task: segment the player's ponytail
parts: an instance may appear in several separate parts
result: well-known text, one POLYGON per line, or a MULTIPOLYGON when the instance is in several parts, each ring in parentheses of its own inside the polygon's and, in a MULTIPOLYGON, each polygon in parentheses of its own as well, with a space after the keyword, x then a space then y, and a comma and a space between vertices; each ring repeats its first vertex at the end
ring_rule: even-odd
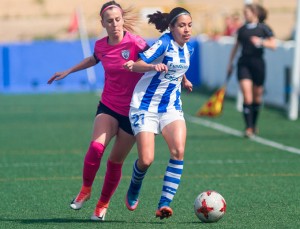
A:
POLYGON ((157 30, 162 33, 163 32, 168 29, 169 26, 174 26, 176 22, 178 17, 185 14, 187 15, 191 15, 190 14, 186 9, 180 7, 176 7, 169 13, 163 13, 159 11, 150 15, 147 15, 148 19, 149 17, 148 23, 150 24, 154 24, 157 30))
POLYGON ((167 30, 169 24, 168 19, 168 13, 163 13, 159 11, 157 11, 157 12, 146 16, 149 18, 148 23, 150 24, 154 24, 157 30, 162 33, 163 32, 166 30, 167 30))
POLYGON ((258 4, 255 5, 258 19, 260 23, 264 23, 264 22, 267 18, 268 13, 266 9, 262 6, 258 4))

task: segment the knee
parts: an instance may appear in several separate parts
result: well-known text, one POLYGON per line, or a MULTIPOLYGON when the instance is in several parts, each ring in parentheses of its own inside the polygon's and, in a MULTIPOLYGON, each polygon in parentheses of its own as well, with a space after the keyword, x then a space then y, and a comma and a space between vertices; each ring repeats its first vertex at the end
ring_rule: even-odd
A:
POLYGON ((184 146, 180 147, 179 147, 173 150, 171 150, 171 158, 175 160, 183 160, 184 156, 184 152, 185 152, 184 146))
POLYGON ((106 147, 102 144, 98 142, 94 141, 93 140, 90 144, 88 151, 85 158, 88 161, 100 160, 102 158, 105 148, 106 147))
POLYGON ((149 157, 143 157, 139 158, 138 162, 137 163, 138 168, 143 171, 147 170, 151 165, 154 159, 155 158, 151 157, 147 156, 149 157))

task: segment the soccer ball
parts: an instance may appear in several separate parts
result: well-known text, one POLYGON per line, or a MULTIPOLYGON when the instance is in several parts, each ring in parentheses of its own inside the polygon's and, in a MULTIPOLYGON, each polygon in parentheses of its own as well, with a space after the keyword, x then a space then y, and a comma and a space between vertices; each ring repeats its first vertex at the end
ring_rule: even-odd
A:
POLYGON ((196 215, 202 222, 207 223, 217 222, 219 220, 223 217, 226 211, 226 203, 224 198, 218 192, 210 190, 211 191, 206 191, 199 194, 195 200, 194 205, 194 210, 196 215))

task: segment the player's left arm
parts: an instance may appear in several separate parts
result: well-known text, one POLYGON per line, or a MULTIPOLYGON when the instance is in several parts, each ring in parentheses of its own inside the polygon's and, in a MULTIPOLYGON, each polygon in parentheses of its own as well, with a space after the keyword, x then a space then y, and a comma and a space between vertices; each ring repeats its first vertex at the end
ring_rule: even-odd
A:
POLYGON ((273 32, 271 28, 265 24, 261 24, 263 31, 264 35, 263 37, 259 37, 255 36, 251 37, 251 40, 253 44, 257 47, 261 47, 266 48, 273 49, 273 50, 277 48, 277 43, 273 32))
POLYGON ((268 37, 270 38, 263 39, 262 42, 262 47, 263 47, 275 50, 277 47, 277 43, 275 37, 268 37))
POLYGON ((183 88, 187 89, 188 93, 192 92, 193 88, 193 84, 188 80, 185 74, 184 73, 182 80, 182 84, 183 88))

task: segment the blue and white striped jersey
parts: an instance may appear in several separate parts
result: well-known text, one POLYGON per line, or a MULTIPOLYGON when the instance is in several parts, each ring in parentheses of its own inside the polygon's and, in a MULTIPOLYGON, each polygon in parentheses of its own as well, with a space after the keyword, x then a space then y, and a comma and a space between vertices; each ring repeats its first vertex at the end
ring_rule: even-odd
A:
POLYGON ((165 33, 147 50, 144 52, 139 54, 141 59, 145 62, 154 64, 163 63, 168 66, 168 73, 162 72, 151 71, 144 74, 135 87, 130 106, 133 107, 151 112, 160 113, 166 112, 172 110, 182 110, 180 97, 181 91, 181 82, 183 76, 188 69, 190 64, 190 57, 193 53, 193 49, 189 43, 187 43, 182 47, 176 43, 171 33, 165 33))

